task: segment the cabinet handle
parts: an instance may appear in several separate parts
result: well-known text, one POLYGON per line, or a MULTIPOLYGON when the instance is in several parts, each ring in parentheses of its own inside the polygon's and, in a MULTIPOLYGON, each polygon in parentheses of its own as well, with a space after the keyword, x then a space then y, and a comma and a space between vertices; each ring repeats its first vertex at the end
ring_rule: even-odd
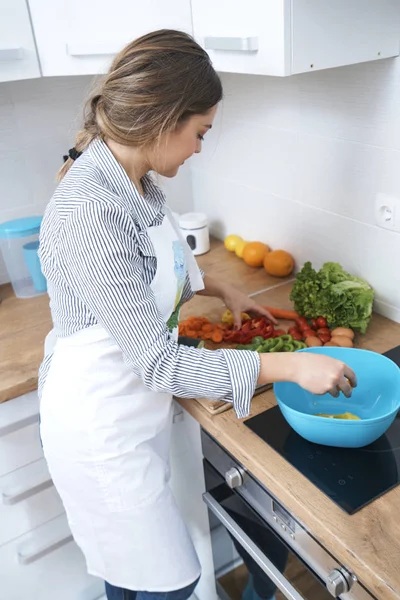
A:
POLYGON ((0 48, 0 60, 3 61, 8 61, 19 60, 23 58, 23 48, 21 47, 15 47, 13 48, 0 48))
POLYGON ((259 41, 258 37, 216 37, 212 36, 205 38, 205 49, 224 51, 254 52, 257 52, 259 48, 259 41))
POLYGON ((29 498, 34 495, 47 489, 53 486, 53 483, 50 476, 46 480, 37 482, 37 483, 25 488, 21 489, 16 492, 12 493, 3 492, 1 496, 4 505, 14 505, 29 498))
POLYGON ((305 600, 275 566, 271 561, 258 547, 244 531, 218 502, 213 497, 210 493, 205 493, 202 498, 208 507, 218 519, 221 523, 248 553, 252 558, 280 590, 286 599, 291 600, 305 600))
POLYGON ((74 57, 101 56, 108 56, 117 54, 122 48, 121 44, 105 43, 92 44, 78 43, 73 43, 71 44, 67 44, 66 49, 68 55, 74 57))
POLYGON ((183 422, 182 421, 184 420, 184 413, 183 409, 181 409, 173 413, 173 423, 183 422))
POLYGON ((21 547, 17 553, 17 557, 18 561, 21 565, 28 565, 40 559, 65 545, 73 540, 73 536, 69 533, 59 537, 46 544, 39 545, 36 549, 32 550, 25 550, 21 547))

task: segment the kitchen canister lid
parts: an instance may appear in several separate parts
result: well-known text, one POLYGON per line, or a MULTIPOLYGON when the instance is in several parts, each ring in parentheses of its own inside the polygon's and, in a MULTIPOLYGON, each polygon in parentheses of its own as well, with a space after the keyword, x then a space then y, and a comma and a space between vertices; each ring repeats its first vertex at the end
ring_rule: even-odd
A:
POLYGON ((26 237, 37 234, 39 233, 42 220, 42 216, 32 216, 13 220, 0 224, 0 239, 13 239, 26 237))
POLYGON ((191 230, 200 229, 207 226, 208 222, 207 216, 203 213, 198 213, 190 212, 192 213, 187 213, 180 216, 179 221, 179 225, 181 229, 186 230, 191 230))

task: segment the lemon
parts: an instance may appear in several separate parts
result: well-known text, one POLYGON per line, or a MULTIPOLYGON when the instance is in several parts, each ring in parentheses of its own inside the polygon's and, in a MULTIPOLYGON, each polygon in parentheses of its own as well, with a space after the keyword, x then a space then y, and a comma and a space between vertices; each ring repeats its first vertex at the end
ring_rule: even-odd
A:
POLYGON ((235 253, 239 258, 243 258, 243 252, 245 247, 248 243, 248 241, 242 240, 238 242, 235 248, 235 253))
POLYGON ((239 243, 243 241, 241 237, 237 235, 233 234, 231 234, 226 237, 224 241, 225 248, 229 251, 235 251, 236 247, 239 243))
POLYGON ((318 413, 314 416, 319 416, 321 417, 337 419, 348 420, 360 420, 360 417, 357 416, 349 412, 344 413, 335 415, 320 413, 318 413))

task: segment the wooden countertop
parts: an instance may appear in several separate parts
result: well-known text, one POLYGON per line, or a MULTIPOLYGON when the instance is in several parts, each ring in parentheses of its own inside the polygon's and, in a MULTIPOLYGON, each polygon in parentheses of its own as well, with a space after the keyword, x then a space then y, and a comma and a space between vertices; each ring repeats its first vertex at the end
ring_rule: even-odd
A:
MULTIPOLYGON (((44 341, 45 337, 52 327, 49 305, 49 299, 47 294, 28 299, 17 299, 10 284, 0 286, 0 350, 0 403, 37 389, 38 379, 38 371, 43 357, 44 341)), ((211 251, 200 258, 199 264, 215 277, 229 277, 232 284, 250 294, 269 287, 281 281, 267 275, 263 269, 250 269, 234 255, 225 251, 223 245, 218 240, 211 240, 211 251)), ((197 296, 190 304, 190 312, 200 310, 205 300, 211 300, 211 304, 218 310, 222 305, 221 301, 197 296)))
MULTIPOLYGON (((243 425, 231 410, 213 417, 194 400, 178 400, 186 410, 268 488, 291 513, 346 567, 355 572, 362 583, 380 600, 400 600, 400 523, 397 517, 400 504, 400 486, 393 490, 352 516, 346 514, 278 454, 243 425)), ((0 305, 0 403, 37 388, 37 373, 43 354, 43 341, 51 326, 47 295, 27 300, 16 300, 10 286, 0 286, 0 295, 3 301, 0 305)), ((233 255, 226 252, 221 243, 213 241, 211 252, 199 258, 198 262, 210 275, 227 280, 249 294, 256 294, 261 303, 289 308, 290 281, 269 277, 263 269, 251 269, 233 255)), ((358 340, 361 347, 383 352, 400 343, 400 325, 375 314, 367 334, 358 340)), ((183 318, 190 314, 202 314, 218 320, 224 307, 219 299, 196 296, 183 310, 183 318)), ((268 392, 254 399, 252 409, 254 415, 275 405, 274 393, 268 392)))
POLYGON ((28 299, 20 299, 16 298, 10 285, 2 285, 0 289, 0 296, 3 300, 0 304, 0 403, 37 389, 38 371, 43 355, 43 346, 45 337, 52 327, 49 306, 49 299, 47 294, 28 299))
MULTIPOLYGON (((400 600, 400 522, 397 515, 400 507, 400 485, 352 516, 344 512, 269 446, 243 425, 243 421, 237 419, 233 410, 212 416, 196 402, 189 400, 179 400, 180 404, 217 440, 269 489, 272 493, 319 542, 341 563, 356 574, 363 585, 379 600, 400 600)), ((400 343, 400 325, 374 313, 367 335, 356 337, 358 346, 382 353, 400 343)), ((289 295, 292 283, 284 284, 256 295, 261 304, 290 308, 289 295)), ((221 313, 221 304, 214 299, 196 297, 194 304, 185 307, 185 314, 201 314, 217 319, 221 313)), ((251 417, 276 405, 272 390, 253 399, 251 417)))

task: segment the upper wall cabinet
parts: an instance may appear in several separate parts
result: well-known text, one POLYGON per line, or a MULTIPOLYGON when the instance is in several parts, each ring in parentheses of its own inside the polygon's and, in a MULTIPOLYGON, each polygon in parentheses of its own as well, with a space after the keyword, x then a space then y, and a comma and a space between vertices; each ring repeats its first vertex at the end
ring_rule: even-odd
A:
POLYGON ((278 76, 285 76, 396 56, 399 54, 400 23, 400 4, 398 0, 245 0, 192 0, 194 35, 198 42, 208 51, 216 69, 225 72, 247 73, 278 76))
POLYGON ((192 33, 192 26, 190 0, 40 0, 29 0, 31 14, 43 76, 47 76, 102 73, 106 71, 114 55, 125 45, 139 36, 150 31, 162 28, 174 28, 192 33))
POLYGON ((6 81, 39 77, 40 73, 39 64, 36 51, 35 43, 32 31, 28 8, 25 0, 0 0, 0 81, 6 81))

